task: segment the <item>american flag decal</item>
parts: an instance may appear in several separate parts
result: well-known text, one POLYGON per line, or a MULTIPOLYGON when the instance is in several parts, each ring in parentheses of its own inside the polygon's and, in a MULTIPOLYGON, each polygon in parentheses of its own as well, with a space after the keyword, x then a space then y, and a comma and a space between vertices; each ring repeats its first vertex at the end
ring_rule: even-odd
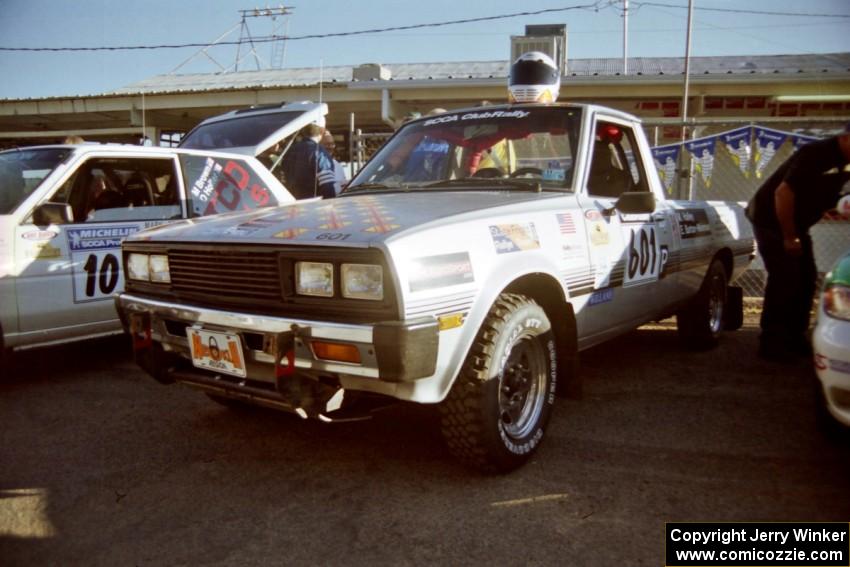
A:
POLYGON ((561 214, 556 214, 557 219, 561 234, 563 235, 572 234, 576 234, 576 229, 571 213, 563 213, 561 214))

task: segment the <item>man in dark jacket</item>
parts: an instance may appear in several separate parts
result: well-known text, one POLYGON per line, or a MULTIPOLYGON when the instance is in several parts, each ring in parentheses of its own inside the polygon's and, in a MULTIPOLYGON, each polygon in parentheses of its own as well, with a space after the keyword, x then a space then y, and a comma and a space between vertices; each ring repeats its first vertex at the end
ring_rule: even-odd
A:
POLYGON ((850 162, 850 122, 841 135, 805 145, 783 163, 762 185, 748 204, 747 215, 753 225, 754 233, 767 274, 762 313, 759 355, 767 359, 783 362, 791 361, 797 355, 811 355, 811 348, 806 335, 816 283, 817 273, 809 230, 821 217, 837 203, 843 185, 850 177, 844 169, 850 162))
POLYGON ((323 125, 312 123, 300 130, 302 138, 291 147, 282 160, 282 170, 286 187, 297 200, 319 196, 326 198, 333 198, 340 190, 335 176, 333 159, 320 143, 324 132, 323 125))

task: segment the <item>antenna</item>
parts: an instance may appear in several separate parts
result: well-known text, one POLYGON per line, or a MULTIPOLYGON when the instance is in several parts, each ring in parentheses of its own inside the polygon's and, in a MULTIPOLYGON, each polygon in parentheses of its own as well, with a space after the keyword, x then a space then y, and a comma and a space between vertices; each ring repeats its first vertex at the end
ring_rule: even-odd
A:
POLYGON ((270 65, 265 68, 278 69, 282 68, 285 58, 289 19, 294 7, 280 5, 275 8, 270 7, 245 10, 239 10, 241 17, 239 23, 171 70, 168 74, 175 74, 182 68, 194 60, 202 56, 209 60, 218 68, 218 72, 225 73, 239 70, 239 66, 246 57, 253 56, 257 70, 261 70, 264 65, 257 51, 257 46, 255 42, 267 42, 271 39, 272 48, 270 65), (240 31, 235 62, 227 68, 210 54, 211 49, 223 43, 238 27, 240 31), (281 18, 280 23, 275 25, 270 36, 253 36, 248 25, 248 18, 269 18, 275 23, 281 18), (249 45, 247 52, 243 54, 243 44, 249 45), (282 36, 278 33, 281 28, 285 28, 282 36))
MULTIPOLYGON (((251 35, 247 22, 247 18, 270 18, 275 22, 278 16, 285 17, 291 14, 292 7, 288 7, 281 5, 276 8, 256 8, 252 10, 240 10, 241 17, 240 30, 240 36, 237 51, 236 61, 234 65, 234 70, 238 72, 238 67, 241 62, 240 54, 243 42, 250 44, 249 54, 253 55, 257 66, 257 70, 261 70, 261 61, 254 45, 254 39, 251 35)), ((286 34, 281 39, 273 42, 272 47, 272 59, 271 68, 281 68, 283 57, 285 53, 285 46, 286 34), (275 67, 275 56, 280 60, 280 65, 275 67), (275 49, 280 49, 282 54, 276 56, 275 49), (281 48, 277 48, 278 44, 282 44, 281 48)), ((272 39, 277 37, 278 27, 273 28, 272 39)), ((288 29, 288 17, 281 23, 288 29)))

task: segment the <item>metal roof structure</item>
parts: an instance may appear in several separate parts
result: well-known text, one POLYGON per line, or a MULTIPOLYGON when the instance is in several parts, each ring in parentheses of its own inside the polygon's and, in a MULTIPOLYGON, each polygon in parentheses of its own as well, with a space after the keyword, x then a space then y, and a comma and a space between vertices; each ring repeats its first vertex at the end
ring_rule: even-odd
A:
MULTIPOLYGON (((134 83, 106 94, 115 95, 178 93, 246 89, 283 88, 313 86, 322 83, 348 83, 359 82, 354 77, 357 66, 333 66, 321 68, 300 68, 208 74, 188 74, 160 75, 134 83)), ((693 57, 690 64, 691 76, 704 75, 747 75, 815 73, 850 75, 850 53, 830 54, 711 57, 693 57)), ((451 80, 505 80, 509 71, 509 63, 505 61, 381 64, 389 73, 388 82, 451 80)), ((570 59, 565 78, 621 77, 623 59, 615 58, 570 59)), ((671 57, 659 58, 641 58, 628 59, 629 77, 645 76, 649 77, 676 76, 684 74, 684 59, 671 57)))

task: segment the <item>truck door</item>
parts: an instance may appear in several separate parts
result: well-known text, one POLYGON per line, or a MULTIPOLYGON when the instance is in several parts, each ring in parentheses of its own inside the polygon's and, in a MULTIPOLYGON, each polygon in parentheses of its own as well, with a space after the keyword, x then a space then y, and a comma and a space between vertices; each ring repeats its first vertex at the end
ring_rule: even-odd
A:
POLYGON ((584 214, 590 249, 590 261, 594 276, 594 291, 580 318, 586 332, 590 334, 643 320, 666 302, 665 289, 669 282, 664 271, 672 242, 670 214, 662 202, 651 214, 624 214, 614 208, 617 200, 623 192, 651 191, 633 128, 629 124, 611 120, 597 120, 595 127, 595 135, 583 191, 580 191, 579 202, 584 214))

